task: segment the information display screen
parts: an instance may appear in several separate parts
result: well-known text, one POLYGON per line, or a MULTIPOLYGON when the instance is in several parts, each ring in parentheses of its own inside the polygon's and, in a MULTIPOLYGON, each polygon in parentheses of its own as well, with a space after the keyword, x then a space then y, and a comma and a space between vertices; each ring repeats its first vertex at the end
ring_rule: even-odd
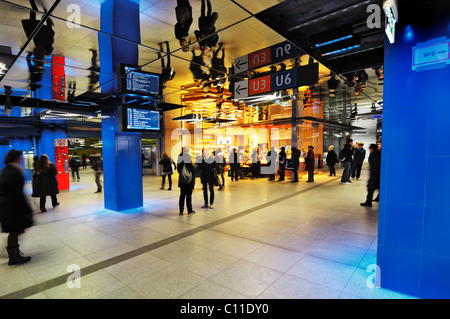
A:
POLYGON ((131 107, 126 109, 126 115, 127 117, 126 122, 126 126, 127 130, 148 131, 146 130, 152 131, 156 131, 160 130, 160 115, 158 111, 149 110, 145 109, 131 108, 131 107))
POLYGON ((159 92, 159 76, 140 72, 136 72, 134 68, 126 66, 125 68, 126 78, 126 91, 132 91, 138 93, 153 95, 157 95, 159 92))
POLYGON ((137 66, 122 64, 119 67, 118 74, 120 75, 119 88, 119 93, 126 94, 134 94, 144 96, 162 96, 162 87, 160 84, 160 75, 155 73, 147 72, 143 71, 137 66))

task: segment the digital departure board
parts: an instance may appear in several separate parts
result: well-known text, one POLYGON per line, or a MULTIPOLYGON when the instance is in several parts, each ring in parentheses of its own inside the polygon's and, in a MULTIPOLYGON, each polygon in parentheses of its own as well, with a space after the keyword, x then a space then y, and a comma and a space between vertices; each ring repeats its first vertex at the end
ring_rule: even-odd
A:
POLYGON ((134 94, 144 96, 162 96, 162 87, 160 84, 160 74, 143 71, 137 66, 122 64, 119 67, 118 74, 120 75, 119 86, 119 93, 126 94, 134 94))
POLYGON ((159 94, 159 76, 154 75, 146 73, 138 72, 133 68, 125 66, 126 80, 126 87, 127 91, 132 91, 137 93, 139 92, 144 94, 155 95, 159 94))
POLYGON ((137 131, 156 131, 160 130, 160 115, 158 111, 128 107, 126 110, 126 127, 128 131, 136 130, 137 131))

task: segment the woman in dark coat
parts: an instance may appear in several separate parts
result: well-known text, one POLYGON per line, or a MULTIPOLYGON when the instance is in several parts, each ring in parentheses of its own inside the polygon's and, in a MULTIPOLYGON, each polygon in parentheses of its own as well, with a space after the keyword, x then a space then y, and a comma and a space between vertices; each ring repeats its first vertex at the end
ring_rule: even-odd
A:
POLYGON ((55 165, 51 162, 49 160, 47 155, 43 154, 40 158, 37 165, 37 175, 33 183, 33 192, 32 197, 40 197, 40 209, 42 213, 46 212, 46 196, 51 196, 52 206, 55 207, 60 204, 57 200, 57 196, 56 196, 59 192, 57 178, 56 180, 57 171, 55 165))
POLYGON ((0 178, 0 218, 2 231, 9 234, 6 247, 9 257, 9 265, 19 264, 28 262, 32 257, 24 257, 19 249, 18 238, 19 234, 24 233, 25 229, 33 225, 32 210, 30 205, 26 199, 23 190, 25 179, 20 164, 22 160, 22 151, 10 150, 5 158, 5 167, 2 171, 0 178))
POLYGON ((171 159, 165 151, 162 158, 159 162, 160 165, 163 165, 162 182, 161 189, 164 189, 165 179, 166 175, 168 177, 169 185, 168 191, 169 189, 169 192, 172 188, 172 180, 171 175, 172 175, 174 171, 172 167, 172 165, 174 165, 176 170, 176 165, 172 158, 171 159))
POLYGON ((308 171, 308 178, 307 182, 314 182, 314 177, 315 163, 315 159, 314 150, 313 152, 314 147, 309 145, 307 154, 305 157, 305 170, 308 171))
POLYGON ((334 146, 332 145, 330 145, 328 149, 329 150, 326 159, 327 164, 329 167, 330 172, 329 176, 336 176, 335 165, 338 161, 338 158, 336 153, 334 150, 334 146))
POLYGON ((187 150, 188 149, 183 148, 181 153, 178 158, 177 163, 177 171, 179 175, 178 187, 180 188, 179 207, 179 214, 183 216, 184 206, 185 201, 188 210, 188 214, 196 213, 192 208, 192 194, 195 184, 195 168, 192 163, 191 158, 187 150), (190 180, 186 181, 183 180, 182 175, 184 169, 187 169, 188 173, 190 172, 190 180))

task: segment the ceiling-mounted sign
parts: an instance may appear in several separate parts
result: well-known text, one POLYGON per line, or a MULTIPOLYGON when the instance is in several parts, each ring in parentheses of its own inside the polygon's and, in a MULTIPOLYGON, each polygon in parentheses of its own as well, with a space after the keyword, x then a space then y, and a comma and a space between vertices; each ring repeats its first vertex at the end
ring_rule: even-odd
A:
POLYGON ((446 37, 441 37, 430 40, 426 42, 418 43, 412 50, 412 71, 423 71, 446 67, 450 62, 450 40, 447 40, 446 37))
POLYGON ((245 81, 240 81, 235 83, 234 86, 234 98, 237 99, 244 98, 248 96, 249 95, 248 92, 249 92, 248 87, 248 80, 243 80, 245 81))
POLYGON ((293 44, 288 41, 284 41, 275 45, 254 52, 244 56, 239 57, 234 60, 234 68, 235 74, 239 74, 245 72, 249 70, 268 65, 296 56, 298 53, 296 48, 293 44))
POLYGON ((248 80, 241 81, 234 83, 234 98, 237 99, 243 98, 264 93, 273 92, 296 87, 313 85, 318 83, 319 73, 319 67, 318 63, 314 63, 284 71, 248 80))
POLYGON ((234 61, 235 67, 235 74, 242 73, 248 70, 249 69, 248 64, 248 55, 246 55, 235 59, 235 63, 234 61))

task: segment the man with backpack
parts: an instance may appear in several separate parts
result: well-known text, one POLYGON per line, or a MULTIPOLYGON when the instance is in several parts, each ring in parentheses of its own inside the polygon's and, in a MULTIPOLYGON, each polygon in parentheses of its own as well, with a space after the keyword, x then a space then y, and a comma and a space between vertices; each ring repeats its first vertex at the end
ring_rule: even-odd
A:
POLYGON ((186 147, 183 147, 177 161, 177 171, 179 174, 179 178, 178 185, 180 189, 179 206, 179 214, 183 216, 184 206, 185 201, 188 210, 188 214, 196 213, 192 208, 192 194, 195 184, 195 168, 192 163, 191 158, 186 147))

